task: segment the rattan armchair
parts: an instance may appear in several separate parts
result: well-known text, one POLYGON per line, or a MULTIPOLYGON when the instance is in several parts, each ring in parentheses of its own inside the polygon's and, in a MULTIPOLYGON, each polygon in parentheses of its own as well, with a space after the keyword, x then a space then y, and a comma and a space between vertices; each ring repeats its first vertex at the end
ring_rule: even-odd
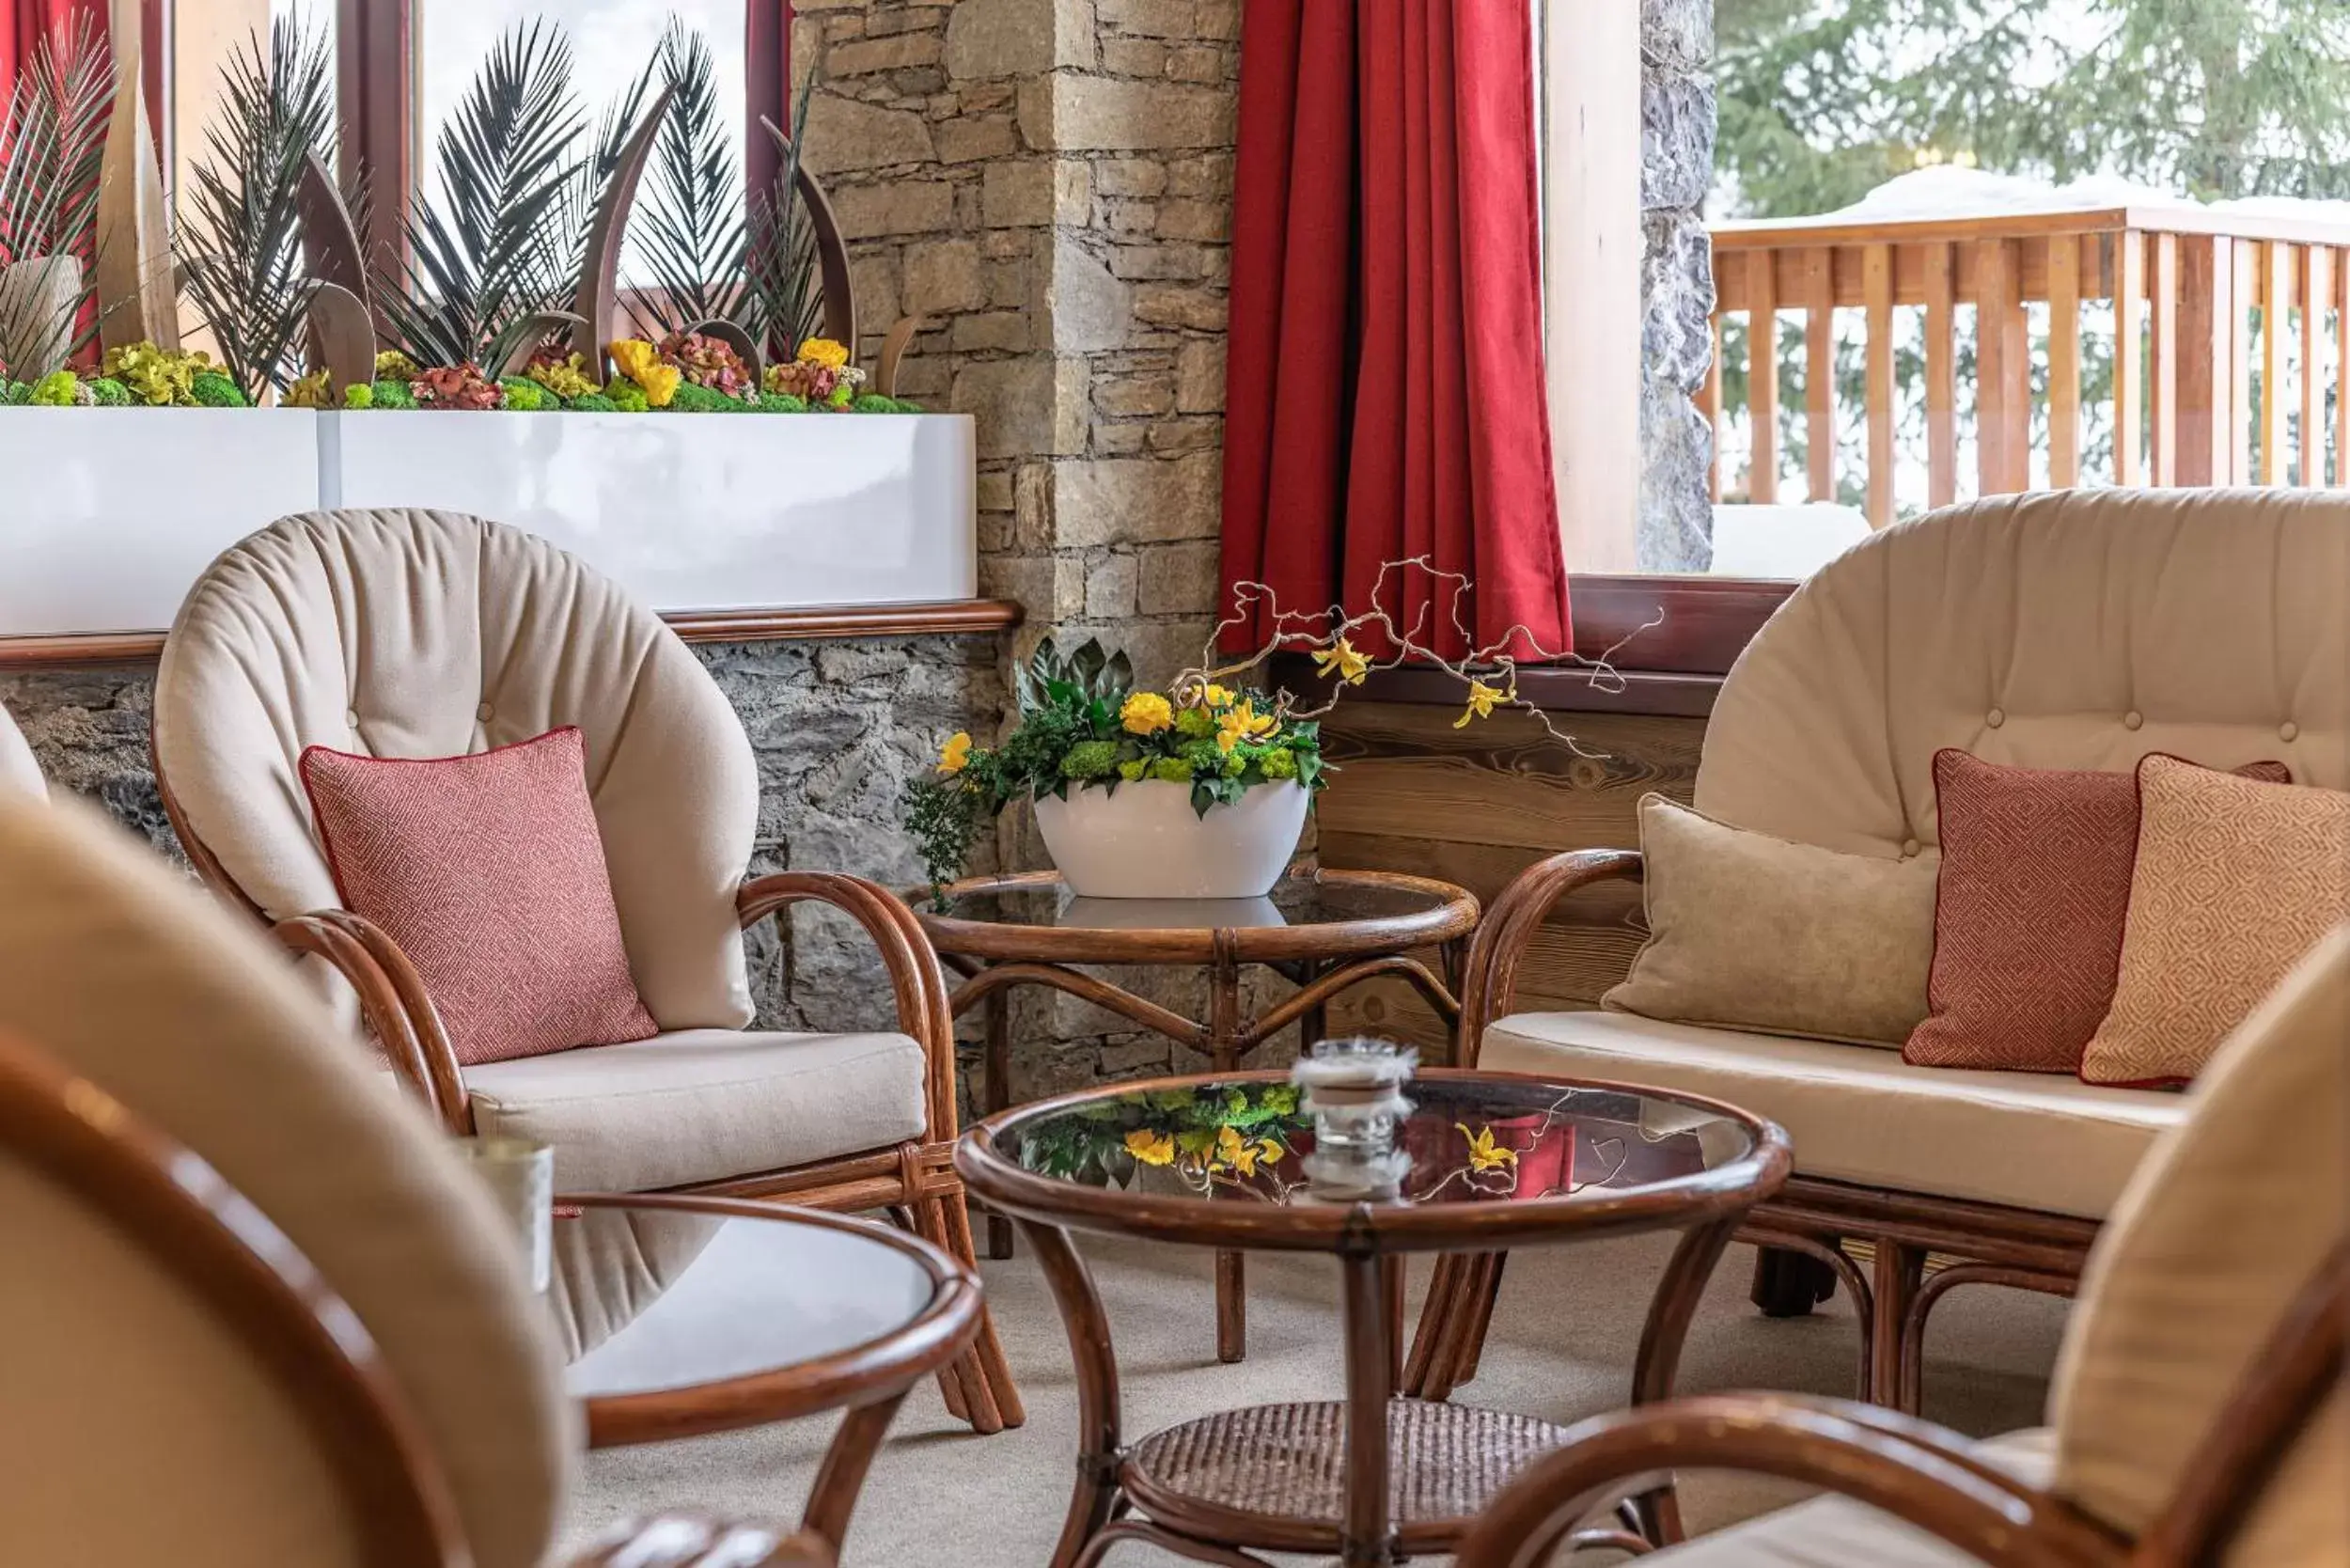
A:
MULTIPOLYGON (((876 884, 846 874, 798 870, 745 880, 759 818, 759 777, 743 725, 709 673, 660 619, 564 552, 521 531, 478 519, 426 511, 340 511, 288 517, 227 551, 196 583, 167 639, 158 677, 153 743, 157 784, 181 844, 206 882, 339 981, 392 1067, 451 1132, 510 1132, 554 1144, 557 1183, 574 1191, 702 1191, 843 1210, 885 1209, 966 1262, 973 1247, 961 1184, 948 1158, 957 1126, 952 1024, 940 964, 910 910, 876 884), (568 725, 578 727, 631 972, 659 1033, 648 1041, 461 1067, 418 972, 384 933, 341 905, 297 775, 300 753, 313 744, 385 758, 474 753, 568 725), (743 930, 806 902, 828 905, 854 920, 879 953, 895 1000, 895 1032, 824 1034, 754 1029, 743 930)), ((941 1377, 949 1408, 981 1433, 1022 1422, 1022 1407, 991 1322, 974 1352, 941 1377)))
POLYGON ((2350 926, 2321 947, 2223 1051, 2191 1097, 2192 1114, 2140 1168, 2092 1255, 2060 1361, 2047 1428, 1978 1443, 1917 1419, 1857 1402, 1757 1393, 1684 1398, 1586 1421, 1500 1495, 1460 1550, 1460 1568, 1533 1568, 1570 1542, 1646 1549, 1604 1519, 1617 1496, 1653 1486, 1659 1472, 1731 1469, 1773 1476, 1837 1494, 1642 1558, 1676 1568, 1932 1568, 1978 1560, 2006 1568, 2175 1568, 2221 1563, 2275 1568, 2337 1568, 2350 1560, 2350 1391, 2342 1378, 2350 1298, 2350 926))

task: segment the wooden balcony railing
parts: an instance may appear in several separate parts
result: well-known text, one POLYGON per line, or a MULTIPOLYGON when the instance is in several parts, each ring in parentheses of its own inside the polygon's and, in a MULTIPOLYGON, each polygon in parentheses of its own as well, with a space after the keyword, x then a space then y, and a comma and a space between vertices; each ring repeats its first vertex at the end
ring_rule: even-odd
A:
MULTIPOLYGON (((2083 482, 2083 321, 2089 311, 2105 310, 2112 337, 2111 480, 2120 485, 2326 485, 2329 425, 2335 485, 2350 484, 2350 396, 2344 396, 2344 366, 2350 366, 2350 223, 2136 206, 2098 210, 1856 222, 1841 217, 1721 224, 1714 227, 1716 368, 1704 396, 1719 439, 1723 421, 1720 351, 1723 318, 1745 316, 1751 364, 1778 366, 1782 312, 1804 313, 1803 426, 1810 498, 1837 496, 1836 311, 1857 308, 1864 327, 1867 518, 1880 528, 1896 516, 1896 310, 1922 306, 1926 504, 1943 506, 1959 496, 1961 306, 1975 306, 1975 440, 1980 494, 2031 489, 2035 398, 2044 405, 2047 483, 2060 489, 2083 482), (2044 349, 2028 324, 2033 302, 2048 305, 2044 349), (2044 368, 2044 397, 2034 392, 2035 353, 2044 368)), ((1748 501, 1779 500, 1779 376, 1749 374, 1748 501)), ((1718 456, 1714 496, 1724 494, 1718 456)))

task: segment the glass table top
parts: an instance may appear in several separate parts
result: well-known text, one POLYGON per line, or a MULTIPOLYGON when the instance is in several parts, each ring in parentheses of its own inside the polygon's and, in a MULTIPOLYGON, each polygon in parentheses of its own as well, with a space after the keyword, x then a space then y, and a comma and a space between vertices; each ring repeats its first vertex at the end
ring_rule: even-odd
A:
POLYGON ((646 1207, 559 1207, 554 1221, 550 1300, 570 1363, 566 1388, 582 1399, 685 1389, 803 1365, 874 1341, 906 1327, 931 1306, 939 1286, 918 1255, 882 1237, 782 1216, 763 1218, 646 1207))
POLYGON ((1269 896, 1256 899, 1209 900, 1104 899, 1076 897, 1057 881, 1007 881, 949 889, 943 908, 927 898, 915 901, 916 913, 958 921, 1065 930, 1111 931, 1274 929, 1406 918, 1437 913, 1465 895, 1442 884, 1325 873, 1285 876, 1269 896))
MULTIPOLYGON (((1656 1185, 1732 1165, 1757 1153, 1757 1138, 1750 1125, 1670 1098, 1598 1087, 1578 1088, 1527 1079, 1465 1074, 1421 1076, 1405 1087, 1413 1108, 1398 1129, 1397 1146, 1412 1157, 1398 1201, 1406 1205, 1528 1202, 1656 1185)), ((1087 1185, 1159 1196, 1248 1203, 1318 1202, 1303 1165, 1314 1147, 1313 1118, 1301 1107, 1299 1089, 1284 1081, 1261 1077, 1199 1080, 1182 1089, 1109 1092, 1006 1116, 994 1131, 994 1152, 1028 1173, 1087 1185)))

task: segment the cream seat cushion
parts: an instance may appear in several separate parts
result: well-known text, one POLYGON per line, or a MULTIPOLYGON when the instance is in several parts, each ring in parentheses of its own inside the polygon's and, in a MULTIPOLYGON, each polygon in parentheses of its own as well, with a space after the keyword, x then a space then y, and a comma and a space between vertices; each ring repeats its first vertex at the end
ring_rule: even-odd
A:
POLYGON ((2188 1101, 2174 1094, 2085 1085, 2068 1076, 1909 1066, 1888 1050, 1665 1023, 1622 1013, 1572 1011, 1515 1014, 1487 1027, 1479 1063, 1481 1068, 1650 1085, 1718 1098, 1781 1124, 1792 1137, 1797 1171, 1805 1175, 2098 1218, 2106 1215, 2159 1134, 2183 1120, 2188 1101))
POLYGON ((901 1033, 807 1034, 689 1030, 665 1033, 646 1040, 469 1067, 465 1074, 478 1132, 533 1137, 554 1146, 557 1187, 572 1191, 644 1191, 751 1174, 922 1139, 925 1134, 926 1065, 921 1046, 901 1033))
POLYGON ((759 801, 756 763, 736 713, 700 662, 658 617, 577 560, 532 534, 476 518, 434 511, 384 510, 310 513, 282 519, 223 553, 193 586, 169 635, 156 681, 154 739, 159 769, 187 823, 246 898, 274 918, 339 905, 297 771, 301 752, 313 744, 376 758, 432 758, 480 752, 572 724, 582 730, 588 781, 633 977, 648 1011, 664 1029, 744 1027, 753 1017, 734 902, 753 849, 759 801))
MULTIPOLYGON (((1848 1498, 1826 1497, 1774 1513, 1636 1560, 1682 1568, 1980 1568, 1979 1560, 1904 1523, 1848 1498)), ((2045 1486, 2054 1466, 2052 1434, 2046 1429, 2031 1429, 1998 1436, 1975 1446, 1974 1454, 1991 1466, 2035 1486, 2045 1486)))
MULTIPOLYGON (((535 1568, 553 1538, 577 1428, 542 1306, 528 1291, 509 1228, 415 1105, 384 1094, 357 1041, 345 1039, 273 945, 130 837, 75 801, 45 807, 0 793, 0 1027, 76 1071, 209 1163, 274 1223, 352 1309, 374 1341, 453 1488, 478 1568, 535 1568)), ((10 1261, 0 1268, 0 1558, 10 1563, 171 1563, 188 1568, 341 1568, 368 1560, 289 1405, 208 1312, 52 1184, 48 1190, 0 1150, 0 1225, 10 1261)))

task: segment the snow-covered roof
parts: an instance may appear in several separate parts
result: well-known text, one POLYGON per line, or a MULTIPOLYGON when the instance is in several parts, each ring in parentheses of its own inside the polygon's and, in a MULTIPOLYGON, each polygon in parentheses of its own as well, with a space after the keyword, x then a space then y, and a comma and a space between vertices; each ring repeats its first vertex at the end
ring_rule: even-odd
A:
POLYGON ((1857 202, 1823 216, 1848 221, 1888 221, 1982 215, 2001 212, 2087 211, 2129 207, 2197 208, 2214 213, 2230 212, 2248 217, 2295 218, 2350 225, 2350 201, 2261 196, 2205 203, 2151 185, 2110 175, 2092 175, 2063 184, 1951 165, 1922 167, 1884 182, 1857 202))

